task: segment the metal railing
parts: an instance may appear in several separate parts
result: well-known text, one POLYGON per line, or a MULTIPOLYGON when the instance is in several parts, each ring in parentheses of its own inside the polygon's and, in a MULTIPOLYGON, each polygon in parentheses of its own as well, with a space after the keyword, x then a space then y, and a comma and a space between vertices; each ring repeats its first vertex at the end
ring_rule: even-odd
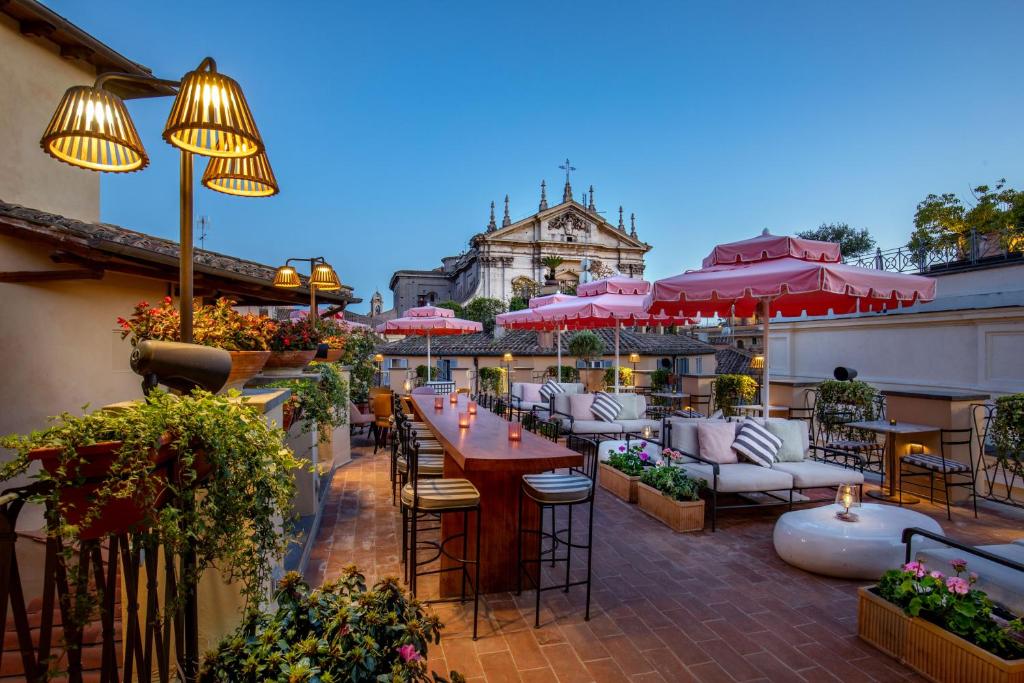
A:
POLYGON ((939 271, 952 271, 1011 260, 1021 260, 1024 255, 1018 251, 1009 251, 1000 246, 994 238, 971 231, 961 245, 937 249, 913 249, 908 245, 885 250, 877 248, 874 253, 866 253, 845 258, 844 262, 850 265, 901 273, 921 273, 939 271))

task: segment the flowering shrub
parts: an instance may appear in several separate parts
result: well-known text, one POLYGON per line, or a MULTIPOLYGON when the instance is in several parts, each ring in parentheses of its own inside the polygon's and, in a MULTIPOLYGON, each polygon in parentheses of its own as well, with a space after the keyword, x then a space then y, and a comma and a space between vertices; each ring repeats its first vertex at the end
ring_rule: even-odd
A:
MULTIPOLYGON (((248 314, 241 314, 233 308, 234 302, 226 298, 221 298, 211 305, 194 304, 193 313, 193 342, 199 344, 234 351, 268 351, 270 341, 277 328, 277 323, 269 318, 248 314)), ((133 347, 143 340, 180 341, 180 315, 170 296, 163 298, 160 306, 152 306, 146 301, 138 302, 129 318, 118 318, 122 339, 130 336, 133 347)))
POLYGON ((928 570, 922 562, 909 562, 900 569, 887 571, 879 581, 878 592, 882 598, 900 607, 909 615, 922 618, 941 627, 998 656, 1009 659, 1024 658, 1024 623, 1019 619, 1000 623, 994 619, 992 603, 984 592, 973 588, 977 578, 976 574, 967 572, 967 561, 960 559, 950 562, 954 574, 946 575, 936 570, 928 570))
POLYGON ((316 349, 322 339, 322 329, 317 320, 306 317, 293 321, 283 321, 278 323, 276 330, 269 343, 270 349, 274 351, 312 350, 316 349))
POLYGON ((643 471, 646 465, 652 462, 650 455, 647 451, 648 444, 645 440, 628 445, 620 445, 617 450, 608 450, 609 457, 606 463, 611 467, 622 472, 628 476, 639 476, 643 471))
POLYGON ((661 466, 649 468, 641 474, 641 482, 656 489, 666 496, 677 501, 697 501, 701 490, 707 483, 702 479, 696 479, 689 477, 683 469, 666 464, 661 466))
MULTIPOLYGON (((223 683, 317 681, 325 683, 393 681, 414 683, 441 682, 447 679, 428 673, 426 663, 428 645, 439 643, 442 625, 437 617, 426 613, 421 603, 405 594, 395 578, 382 579, 367 591, 364 576, 350 565, 336 581, 326 583, 319 589, 311 590, 297 573, 291 572, 281 580, 276 598, 277 608, 273 614, 251 610, 236 631, 226 637, 204 662, 200 676, 201 683, 223 683)), ((465 679, 456 672, 450 673, 452 683, 460 683, 465 679)))

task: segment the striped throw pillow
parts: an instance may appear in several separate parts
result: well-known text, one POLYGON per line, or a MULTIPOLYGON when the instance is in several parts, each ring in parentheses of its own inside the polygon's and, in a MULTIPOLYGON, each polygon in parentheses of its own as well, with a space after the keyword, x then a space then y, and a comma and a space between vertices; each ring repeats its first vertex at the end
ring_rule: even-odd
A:
POLYGON ((607 422, 612 422, 617 418, 621 410, 620 404, 613 399, 615 398, 604 392, 596 392, 591 409, 591 410, 598 419, 607 422))
POLYGON ((545 401, 550 401, 555 394, 560 394, 565 393, 564 389, 556 380, 552 379, 546 382, 540 389, 539 391, 541 398, 545 401))
POLYGON ((752 463, 770 469, 777 460, 777 455, 782 446, 782 441, 763 426, 750 419, 744 421, 732 445, 733 449, 752 463))

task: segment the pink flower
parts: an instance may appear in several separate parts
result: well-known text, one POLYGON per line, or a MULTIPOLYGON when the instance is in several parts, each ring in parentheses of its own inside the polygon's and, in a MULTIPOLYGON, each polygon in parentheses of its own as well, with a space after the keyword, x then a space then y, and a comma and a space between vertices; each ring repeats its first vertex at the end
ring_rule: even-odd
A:
POLYGON ((978 574, 972 571, 969 575, 969 581, 972 585, 973 584, 977 581, 978 577, 978 574))
POLYGON ((914 573, 916 578, 923 578, 926 574, 925 566, 921 563, 916 561, 906 563, 903 567, 904 572, 905 571, 914 573))
POLYGON ((966 595, 970 589, 970 584, 965 580, 959 577, 949 577, 946 581, 946 587, 950 592, 962 595, 966 595))
POLYGON ((649 454, 645 452, 640 452, 639 457, 643 462, 647 462, 649 459, 649 454))
POLYGON ((944 578, 944 576, 940 571, 934 570, 932 571, 931 571, 929 575, 931 578, 940 580, 944 578))
POLYGON ((406 662, 411 662, 420 661, 422 657, 413 644, 405 644, 398 648, 397 650, 401 658, 406 662))
POLYGON ((620 445, 618 448, 619 452, 625 452, 626 450, 626 446, 624 445, 620 445))
POLYGON ((967 566, 967 561, 961 558, 959 558, 951 561, 950 563, 952 567, 957 573, 961 572, 965 570, 967 566))

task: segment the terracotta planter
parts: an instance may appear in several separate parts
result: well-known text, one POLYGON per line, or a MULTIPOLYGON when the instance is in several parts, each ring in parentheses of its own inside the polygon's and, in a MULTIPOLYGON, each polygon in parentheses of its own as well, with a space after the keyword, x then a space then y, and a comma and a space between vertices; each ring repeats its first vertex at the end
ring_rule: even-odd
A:
POLYGON ((664 495, 659 491, 643 483, 638 483, 637 487, 638 503, 641 510, 669 526, 674 532, 686 532, 701 531, 704 526, 704 512, 705 504, 703 500, 693 501, 676 501, 664 495))
MULTIPOLYGON (((143 522, 152 508, 160 507, 166 499, 166 485, 169 465, 173 457, 169 436, 164 436, 157 448, 152 449, 150 455, 151 470, 148 477, 156 480, 157 497, 149 508, 141 498, 108 498, 90 524, 79 529, 79 535, 82 540, 91 540, 111 534, 118 534, 141 529, 143 522)), ((68 476, 84 479, 81 485, 64 487, 59 494, 59 505, 67 523, 79 526, 94 503, 94 499, 101 485, 99 480, 106 476, 115 461, 123 442, 113 441, 94 444, 76 449, 78 458, 67 463, 68 476)), ((29 452, 29 459, 39 461, 48 473, 55 474, 61 463, 61 448, 44 448, 29 452)))
POLYGON ((301 351, 272 351, 265 364, 263 369, 265 374, 274 374, 272 373, 285 374, 291 372, 301 372, 314 358, 316 353, 316 349, 301 351))
POLYGON ((859 588, 858 635, 862 639, 911 668, 926 678, 937 683, 957 683, 968 681, 979 683, 1024 683, 1024 660, 1005 660, 925 620, 908 616, 897 606, 885 600, 868 588, 859 588))
POLYGON ((329 348, 326 353, 326 358, 324 359, 328 362, 336 362, 340 361, 344 351, 343 349, 337 349, 329 348))
POLYGON ((271 354, 271 351, 229 351, 232 363, 231 372, 224 387, 221 391, 226 392, 231 389, 242 389, 245 384, 262 370, 271 354))
POLYGON ((301 418, 302 410, 293 400, 287 400, 282 407, 282 428, 287 432, 297 419, 301 418))
POLYGON ((615 496, 628 503, 637 503, 639 476, 630 476, 606 464, 600 463, 599 485, 615 496))

